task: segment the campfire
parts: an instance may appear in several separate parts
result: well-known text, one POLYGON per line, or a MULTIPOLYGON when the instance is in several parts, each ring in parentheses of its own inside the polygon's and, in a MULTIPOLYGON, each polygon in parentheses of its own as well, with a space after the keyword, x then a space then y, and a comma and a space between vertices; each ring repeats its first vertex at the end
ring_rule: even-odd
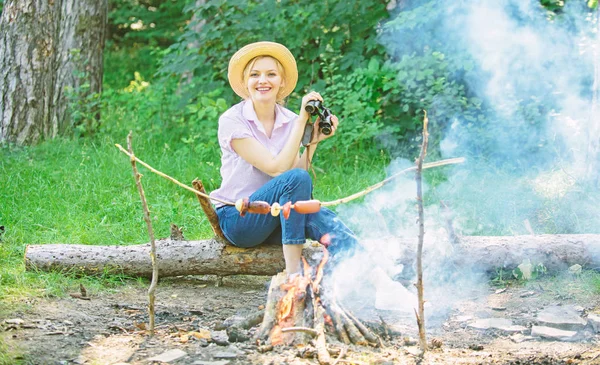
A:
POLYGON ((283 272, 273 276, 270 284, 263 322, 256 335, 256 339, 270 345, 294 345, 310 343, 315 347, 319 362, 328 365, 331 361, 327 345, 328 334, 343 344, 367 345, 376 347, 381 345, 381 339, 351 313, 347 311, 330 295, 325 292, 322 285, 325 275, 325 268, 329 261, 329 251, 323 246, 321 258, 302 258, 303 264, 302 274, 290 278, 283 272))

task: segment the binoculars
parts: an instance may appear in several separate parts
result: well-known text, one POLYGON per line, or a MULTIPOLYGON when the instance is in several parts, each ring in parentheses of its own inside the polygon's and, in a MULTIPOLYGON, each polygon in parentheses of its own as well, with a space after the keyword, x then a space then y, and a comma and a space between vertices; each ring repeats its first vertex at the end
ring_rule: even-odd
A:
POLYGON ((332 114, 330 110, 322 105, 320 101, 316 100, 312 100, 307 102, 304 110, 313 116, 318 116, 320 119, 318 127, 320 132, 326 135, 330 135, 332 131, 332 123, 331 118, 332 114))

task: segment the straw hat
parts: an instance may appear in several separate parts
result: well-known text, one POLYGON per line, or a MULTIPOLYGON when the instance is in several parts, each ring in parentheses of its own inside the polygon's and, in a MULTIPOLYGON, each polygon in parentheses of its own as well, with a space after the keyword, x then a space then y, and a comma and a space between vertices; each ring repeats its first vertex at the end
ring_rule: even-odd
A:
POLYGON ((295 88, 298 78, 298 73, 295 59, 289 50, 284 46, 278 43, 263 41, 249 44, 237 51, 230 60, 228 70, 228 79, 231 87, 236 94, 245 99, 249 97, 249 95, 246 84, 243 79, 243 74, 245 66, 254 58, 260 56, 270 56, 278 60, 283 67, 285 75, 285 81, 284 85, 280 91, 281 98, 288 96, 295 88))

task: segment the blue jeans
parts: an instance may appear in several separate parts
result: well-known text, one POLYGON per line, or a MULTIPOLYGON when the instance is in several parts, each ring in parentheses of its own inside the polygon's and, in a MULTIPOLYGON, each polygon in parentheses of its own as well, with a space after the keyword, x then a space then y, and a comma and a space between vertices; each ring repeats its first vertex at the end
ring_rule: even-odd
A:
MULTIPOLYGON (((228 240, 236 246, 245 248, 257 246, 262 243, 277 242, 284 244, 304 244, 307 238, 321 242, 322 237, 329 233, 330 241, 328 249, 332 255, 341 256, 351 255, 358 247, 356 235, 330 210, 322 206, 319 212, 310 214, 299 214, 292 209, 287 220, 281 215, 275 217, 270 214, 253 214, 249 213, 242 217, 234 206, 226 205, 217 209, 221 229, 228 240)), ((277 202, 282 206, 289 201, 293 202, 311 199, 312 183, 309 173, 305 170, 296 168, 288 171, 274 178, 261 187, 249 197, 249 201, 265 201, 271 204, 277 202)))

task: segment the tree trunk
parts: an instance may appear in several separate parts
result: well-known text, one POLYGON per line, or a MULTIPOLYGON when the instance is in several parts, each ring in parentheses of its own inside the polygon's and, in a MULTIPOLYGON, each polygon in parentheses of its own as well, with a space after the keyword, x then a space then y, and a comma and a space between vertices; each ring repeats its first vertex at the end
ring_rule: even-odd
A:
POLYGON ((70 129, 72 122, 68 108, 67 93, 73 98, 86 99, 88 95, 101 92, 103 67, 102 58, 108 5, 106 0, 57 0, 51 1, 29 0, 9 0, 5 4, 0 21, 0 143, 13 142, 19 144, 32 144, 44 139, 52 138, 70 129))
MULTIPOLYGON (((493 274, 497 268, 511 270, 528 258, 533 265, 543 264, 550 273, 567 269, 570 265, 578 264, 584 267, 600 267, 600 235, 585 234, 576 235, 509 236, 505 237, 485 236, 462 237, 455 247, 454 254, 447 257, 448 261, 462 268, 472 268, 493 274)), ((157 243, 157 254, 161 277, 184 275, 274 275, 284 269, 284 262, 280 245, 266 245, 248 249, 242 249, 214 240, 192 241, 178 241, 164 240, 157 243)), ((151 277, 152 269, 149 254, 149 244, 125 246, 103 246, 60 244, 48 244, 44 245, 28 245, 25 254, 26 269, 51 270, 70 270, 81 271, 87 274, 96 274, 111 270, 132 276, 151 277)), ((400 244, 406 246, 405 264, 413 264, 415 240, 401 240, 400 244)), ((305 248, 305 256, 313 254, 310 250, 321 250, 317 247, 310 247, 308 252, 305 248)), ((428 262, 428 253, 426 249, 424 261, 426 267, 428 262)), ((433 247, 435 243, 426 241, 426 247, 433 247)))

